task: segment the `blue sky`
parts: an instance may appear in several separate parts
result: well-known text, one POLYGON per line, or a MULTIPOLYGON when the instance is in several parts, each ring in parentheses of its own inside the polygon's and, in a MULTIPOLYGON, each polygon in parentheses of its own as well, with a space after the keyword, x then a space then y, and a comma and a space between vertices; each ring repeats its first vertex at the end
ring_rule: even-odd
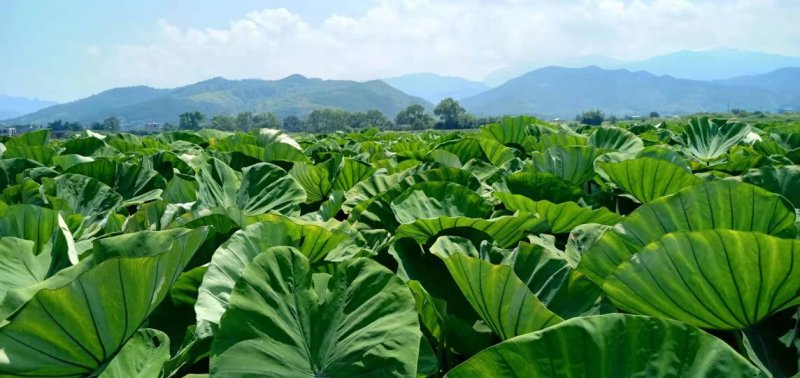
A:
POLYGON ((276 79, 295 72, 310 76, 364 80, 415 72, 432 72, 463 76, 478 80, 501 68, 521 63, 556 64, 585 56, 603 55, 630 60, 681 50, 696 50, 729 47, 800 56, 800 1, 782 0, 629 0, 530 1, 526 0, 387 0, 365 1, 344 0, 280 1, 232 0, 187 0, 119 2, 92 0, 51 1, 37 0, 1 0, 0 5, 0 93, 65 101, 90 95, 112 87, 132 85, 176 86, 214 77, 276 79))

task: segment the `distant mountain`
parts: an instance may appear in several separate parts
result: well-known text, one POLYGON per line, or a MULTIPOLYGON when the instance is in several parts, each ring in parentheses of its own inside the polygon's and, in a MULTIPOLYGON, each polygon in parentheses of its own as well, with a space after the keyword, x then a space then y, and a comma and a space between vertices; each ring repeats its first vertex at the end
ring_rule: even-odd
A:
POLYGON ((577 68, 589 66, 595 66, 613 68, 625 63, 621 60, 602 55, 585 55, 567 59, 558 59, 557 62, 545 57, 538 61, 532 61, 521 63, 516 63, 499 69, 492 72, 484 78, 483 82, 487 85, 492 88, 499 86, 512 79, 516 78, 536 69, 551 66, 555 66, 571 68, 577 68))
POLYGON ((715 80, 726 79, 739 76, 762 74, 786 67, 800 67, 800 57, 795 57, 759 52, 730 49, 718 49, 703 51, 682 51, 650 58, 639 62, 623 63, 609 68, 623 68, 635 71, 642 70, 658 75, 668 75, 678 78, 701 80, 715 80))
POLYGON ((0 95, 0 120, 10 118, 17 117, 40 110, 41 109, 57 104, 56 102, 36 99, 0 95))
POLYGON ((191 111, 201 111, 209 117, 221 114, 234 114, 247 111, 258 112, 272 112, 281 117, 291 115, 304 116, 316 109, 333 108, 355 111, 379 110, 392 118, 401 110, 412 104, 420 104, 429 108, 433 106, 423 99, 408 95, 381 81, 356 82, 352 81, 311 79, 298 75, 293 75, 276 81, 254 80, 231 80, 216 78, 173 89, 156 89, 142 86, 112 89, 90 97, 73 102, 54 106, 20 117, 6 121, 6 123, 41 123, 61 120, 86 123, 102 120, 110 116, 120 117, 128 127, 149 122, 177 122, 179 114, 191 111))
POLYGON ((724 111, 730 108, 772 111, 783 108, 799 108, 798 97, 800 86, 786 88, 767 85, 773 75, 783 75, 781 71, 755 77, 734 79, 724 83, 679 79, 669 76, 659 76, 643 71, 632 72, 627 70, 607 70, 592 66, 583 68, 548 67, 535 70, 484 93, 462 100, 461 104, 470 112, 484 115, 529 114, 550 118, 556 117, 571 118, 582 111, 597 108, 607 113, 619 115, 640 115, 655 111, 663 114, 686 114, 705 111, 724 111))
POLYGON ((413 96, 420 97, 436 105, 442 99, 450 97, 458 100, 476 95, 489 89, 485 84, 453 76, 444 76, 428 73, 417 73, 382 80, 395 88, 413 96))

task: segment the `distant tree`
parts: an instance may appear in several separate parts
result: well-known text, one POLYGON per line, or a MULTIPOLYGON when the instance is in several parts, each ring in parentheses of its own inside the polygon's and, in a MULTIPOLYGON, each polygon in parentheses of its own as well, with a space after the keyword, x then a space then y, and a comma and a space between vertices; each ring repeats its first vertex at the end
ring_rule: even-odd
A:
POLYGON ((619 121, 618 117, 614 115, 610 115, 607 119, 608 122, 613 125, 614 124, 615 124, 619 121))
POLYGON ((414 104, 401 111, 396 117, 395 122, 398 126, 405 126, 415 130, 420 130, 429 128, 433 125, 434 121, 433 117, 430 115, 425 113, 425 109, 420 105, 414 104))
POLYGON ((660 116, 658 112, 652 111, 651 113, 650 111, 649 118, 660 118, 660 116))
POLYGON ((359 112, 351 114, 350 127, 357 129, 363 129, 372 127, 376 127, 380 129, 389 129, 392 127, 392 123, 383 113, 378 110, 370 110, 364 113, 359 112))
POLYGON ((594 109, 596 110, 585 111, 580 114, 576 119, 578 121, 582 124, 587 125, 594 126, 598 126, 602 124, 605 118, 605 114, 598 109, 594 109))
POLYGON ((253 114, 250 112, 243 112, 238 114, 237 115, 235 121, 235 129, 241 131, 245 132, 253 128, 253 114))
POLYGON ((459 128, 459 120, 462 115, 466 113, 466 110, 455 100, 451 98, 445 98, 438 104, 434 110, 434 114, 441 118, 443 125, 439 128, 451 129, 455 129, 459 128))
POLYGON ((253 128, 259 128, 280 129, 282 124, 281 120, 273 113, 267 113, 265 114, 258 114, 252 117, 253 128))
POLYGON ((180 114, 179 119, 179 129, 184 130, 196 130, 200 129, 201 125, 205 120, 206 118, 204 114, 197 111, 180 114))
POLYGON ((293 132, 297 132, 302 131, 303 127, 303 121, 294 115, 290 115, 283 119, 283 129, 287 131, 293 132))
POLYGON ((210 123, 210 127, 214 129, 229 131, 233 131, 236 130, 236 125, 234 117, 229 116, 225 115, 216 115, 211 118, 210 123))
POLYGON ((106 131, 116 132, 120 130, 120 127, 121 123, 118 118, 117 118, 113 116, 106 118, 103 122, 103 126, 106 131))
POLYGON ((310 113, 305 123, 307 131, 319 133, 323 133, 350 129, 350 124, 351 114, 346 111, 338 109, 331 109, 327 108, 325 109, 315 110, 310 113))
POLYGON ((47 128, 51 129, 53 131, 79 131, 83 130, 82 124, 75 122, 66 122, 62 120, 57 120, 47 124, 47 128))
POLYGON ((169 122, 165 122, 161 127, 161 130, 166 132, 173 131, 177 130, 177 126, 169 122))
POLYGON ((90 129, 96 131, 104 131, 105 129, 105 125, 102 123, 98 122, 94 121, 96 122, 92 122, 90 126, 90 129))

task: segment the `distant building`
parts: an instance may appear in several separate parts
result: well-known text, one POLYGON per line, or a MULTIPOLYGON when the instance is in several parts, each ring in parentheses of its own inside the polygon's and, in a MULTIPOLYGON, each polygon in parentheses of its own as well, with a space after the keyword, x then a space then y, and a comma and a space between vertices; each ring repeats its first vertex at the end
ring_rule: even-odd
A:
POLYGON ((17 131, 16 128, 12 127, 3 127, 5 128, 0 128, 0 135, 5 136, 13 136, 17 135, 17 131))
POLYGON ((159 132, 161 128, 161 124, 159 123, 146 123, 144 127, 145 131, 152 132, 159 132))

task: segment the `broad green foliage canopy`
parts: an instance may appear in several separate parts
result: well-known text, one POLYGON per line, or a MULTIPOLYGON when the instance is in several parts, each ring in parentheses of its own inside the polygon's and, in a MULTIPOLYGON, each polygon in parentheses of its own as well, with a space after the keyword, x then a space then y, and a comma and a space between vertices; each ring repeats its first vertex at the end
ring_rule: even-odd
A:
POLYGON ((153 135, 82 133, 55 140, 47 129, 0 139, 0 377, 155 377, 210 376, 351 377, 640 376, 791 377, 800 371, 800 221, 800 124, 752 124, 700 117, 685 124, 626 122, 595 127, 546 122, 528 116, 503 119, 474 131, 385 132, 375 129, 314 135, 259 128, 243 133, 214 130, 179 131, 153 135))

